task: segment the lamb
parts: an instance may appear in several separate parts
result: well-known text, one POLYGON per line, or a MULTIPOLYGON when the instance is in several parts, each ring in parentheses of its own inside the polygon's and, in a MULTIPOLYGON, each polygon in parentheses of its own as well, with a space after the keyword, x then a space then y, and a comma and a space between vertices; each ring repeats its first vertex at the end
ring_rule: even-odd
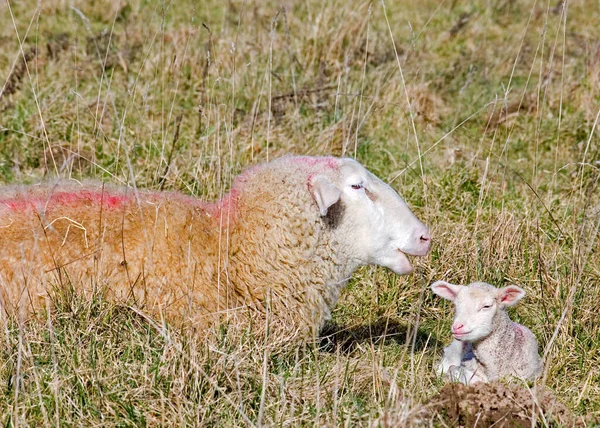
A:
POLYGON ((437 373, 446 375, 454 380, 467 384, 478 382, 486 382, 508 376, 513 376, 532 381, 541 374, 543 367, 542 360, 538 353, 538 344, 535 336, 527 327, 511 321, 505 308, 514 305, 526 295, 523 289, 515 285, 498 288, 482 282, 476 282, 467 286, 450 284, 444 281, 437 281, 430 286, 434 293, 446 299, 453 301, 455 305, 454 321, 452 326, 453 342, 444 349, 444 356, 437 373))
POLYGON ((133 302, 134 306, 151 314, 164 314, 167 318, 188 320, 201 328, 232 312, 270 313, 304 334, 315 334, 330 316, 341 290, 358 266, 370 264, 381 265, 400 275, 409 274, 414 269, 406 255, 425 256, 430 248, 431 240, 428 229, 414 215, 403 200, 393 189, 352 159, 328 157, 286 157, 250 168, 235 179, 230 192, 217 202, 207 203, 178 193, 141 191, 111 188, 101 184, 77 184, 37 185, 4 189, 0 202, 0 305, 6 314, 19 312, 27 315, 45 305, 49 289, 66 282, 83 295, 99 288, 115 302, 133 302))

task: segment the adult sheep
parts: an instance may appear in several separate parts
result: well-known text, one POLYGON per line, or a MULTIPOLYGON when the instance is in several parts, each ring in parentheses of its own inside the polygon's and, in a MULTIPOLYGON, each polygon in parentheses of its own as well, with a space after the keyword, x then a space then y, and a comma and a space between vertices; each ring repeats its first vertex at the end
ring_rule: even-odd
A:
POLYGON ((410 273, 413 269, 406 255, 424 256, 430 248, 429 231, 414 215, 396 192, 352 159, 328 157, 285 157, 249 169, 235 179, 230 193, 216 203, 208 203, 177 193, 108 188, 102 185, 63 184, 8 188, 0 199, 0 302, 6 313, 43 307, 50 288, 66 280, 83 294, 100 285, 111 300, 132 302, 144 311, 187 319, 202 325, 220 314, 242 307, 271 312, 290 326, 306 333, 313 333, 328 319, 342 289, 354 271, 361 265, 372 264, 384 266, 401 275, 410 273))

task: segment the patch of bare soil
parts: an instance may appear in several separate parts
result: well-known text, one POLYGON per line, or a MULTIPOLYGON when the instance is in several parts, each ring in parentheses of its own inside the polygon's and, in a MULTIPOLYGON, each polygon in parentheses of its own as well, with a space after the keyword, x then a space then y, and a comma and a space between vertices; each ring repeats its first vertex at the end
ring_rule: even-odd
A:
POLYGON ((576 418, 568 408, 560 402, 550 390, 538 385, 530 389, 514 384, 505 384, 498 382, 480 383, 469 386, 457 383, 448 384, 437 394, 431 398, 425 406, 433 418, 439 418, 451 426, 470 427, 481 426, 510 427, 529 427, 539 425, 557 425, 569 427, 584 426, 583 420, 576 418))

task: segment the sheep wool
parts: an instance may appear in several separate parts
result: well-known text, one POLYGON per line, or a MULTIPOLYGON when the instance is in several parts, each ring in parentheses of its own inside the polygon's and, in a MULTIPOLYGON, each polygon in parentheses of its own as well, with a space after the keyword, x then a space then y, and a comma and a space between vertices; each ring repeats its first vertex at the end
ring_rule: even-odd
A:
POLYGON ((68 283, 84 295, 101 288, 109 299, 130 304, 152 314, 164 313, 169 318, 183 318, 201 326, 225 314, 250 309, 263 313, 269 311, 299 331, 313 334, 329 316, 344 285, 358 266, 371 263, 386 266, 402 275, 413 270, 405 254, 424 255, 429 249, 430 240, 427 228, 414 217, 397 193, 353 160, 328 157, 286 157, 250 168, 235 179, 230 192, 217 202, 208 203, 174 192, 155 192, 120 189, 99 184, 58 183, 4 188, 0 203, 0 303, 5 314, 27 314, 45 306, 49 291, 58 285, 68 283), (392 244, 381 244, 383 228, 392 230, 392 244), (381 215, 370 224, 365 215, 381 215))

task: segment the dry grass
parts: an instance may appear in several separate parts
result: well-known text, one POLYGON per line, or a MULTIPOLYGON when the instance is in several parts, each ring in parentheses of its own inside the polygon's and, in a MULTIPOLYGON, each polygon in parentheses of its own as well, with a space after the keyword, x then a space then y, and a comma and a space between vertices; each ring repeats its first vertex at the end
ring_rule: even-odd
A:
POLYGON ((177 189, 209 200, 220 196, 243 166, 287 153, 351 155, 398 188, 419 217, 431 227, 436 241, 430 256, 419 261, 417 275, 399 278, 382 269, 364 268, 354 276, 321 340, 295 348, 256 324, 251 330, 220 327, 208 343, 199 343, 191 331, 148 319, 133 309, 115 306, 98 296, 84 301, 64 284, 55 294, 55 307, 30 323, 4 319, 0 342, 0 418, 3 424, 176 425, 392 425, 411 422, 442 424, 424 417, 422 404, 443 387, 432 368, 449 336, 451 307, 433 297, 426 287, 435 278, 464 283, 477 279, 500 285, 514 281, 529 294, 511 315, 537 333, 547 365, 542 383, 573 411, 592 420, 600 418, 600 188, 600 127, 600 9, 591 2, 482 1, 308 2, 183 1, 171 2, 131 0, 95 2, 52 0, 1 3, 0 8, 0 173, 1 183, 34 182, 46 177, 93 178, 157 189, 177 189))

